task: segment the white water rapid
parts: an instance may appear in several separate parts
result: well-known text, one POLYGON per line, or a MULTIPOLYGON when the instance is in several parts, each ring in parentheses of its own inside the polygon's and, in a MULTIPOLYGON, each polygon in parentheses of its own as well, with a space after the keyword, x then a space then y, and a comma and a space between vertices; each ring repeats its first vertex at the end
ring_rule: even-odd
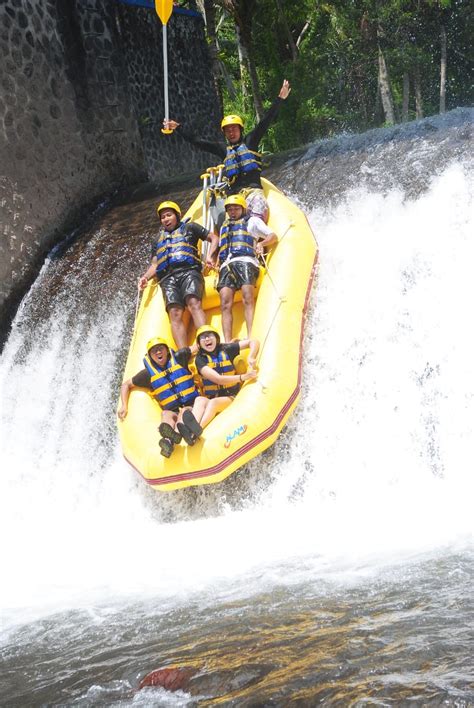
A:
POLYGON ((320 246, 319 272, 307 320, 304 365, 304 391, 296 413, 272 451, 233 476, 248 475, 235 486, 236 495, 244 488, 239 504, 229 500, 232 483, 156 499, 121 458, 115 427, 114 410, 123 362, 117 358, 118 345, 129 337, 122 312, 134 302, 106 307, 92 323, 71 325, 71 311, 58 300, 54 317, 36 330, 34 343, 25 344, 24 312, 41 288, 46 266, 22 306, 1 359, 1 459, 0 532, 3 548, 1 600, 4 630, 60 609, 121 604, 123 598, 151 596, 160 598, 164 608, 175 606, 193 597, 244 596, 278 584, 322 579, 350 582, 351 577, 375 573, 381 566, 446 549, 462 549, 472 543, 474 431, 474 347, 471 327, 474 292, 473 183, 466 168, 457 161, 431 180, 430 188, 415 199, 405 199, 402 192, 351 191, 334 209, 316 208, 308 215, 320 246), (185 509, 174 524, 160 518, 160 508, 187 503, 203 506, 203 513, 187 516, 185 509))

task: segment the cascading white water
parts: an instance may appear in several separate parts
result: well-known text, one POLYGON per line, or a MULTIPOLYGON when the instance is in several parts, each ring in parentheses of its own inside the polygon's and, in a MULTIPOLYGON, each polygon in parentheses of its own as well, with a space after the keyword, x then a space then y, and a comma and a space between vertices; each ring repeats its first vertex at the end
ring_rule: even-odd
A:
MULTIPOLYGON (((303 394, 299 408, 272 452, 250 464, 254 487, 240 510, 225 508, 219 485, 200 492, 216 511, 211 517, 165 524, 157 520, 141 482, 122 460, 116 440, 114 410, 121 372, 117 370, 117 343, 129 336, 124 330, 123 303, 111 302, 96 321, 71 325, 69 307, 58 302, 54 316, 39 329, 27 347, 21 311, 0 362, 2 463, 0 515, 5 567, 1 602, 7 624, 54 609, 92 602, 116 602, 126 595, 154 594, 170 605, 198 591, 227 592, 247 594, 279 580, 368 571, 389 560, 453 544, 464 544, 472 532, 474 383, 470 304, 474 300, 472 218, 472 186, 467 169, 457 162, 433 179, 430 189, 412 201, 396 190, 383 194, 361 190, 348 193, 334 210, 316 208, 309 216, 320 246, 319 275, 307 320, 303 394)), ((28 298, 41 288, 41 275, 28 298)))

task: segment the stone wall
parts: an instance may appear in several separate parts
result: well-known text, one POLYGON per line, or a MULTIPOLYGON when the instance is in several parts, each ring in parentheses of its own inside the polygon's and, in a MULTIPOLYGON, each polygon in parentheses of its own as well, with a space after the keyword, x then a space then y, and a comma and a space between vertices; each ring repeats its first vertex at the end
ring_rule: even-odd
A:
MULTIPOLYGON (((161 130, 164 113, 162 40, 162 27, 155 12, 141 8, 120 4, 119 9, 119 25, 128 71, 132 100, 140 131, 148 175, 152 180, 201 169, 217 162, 218 158, 195 149, 176 135, 162 135, 161 130)), ((170 117, 192 126, 196 134, 212 140, 221 138, 218 128, 221 117, 215 92, 205 37, 203 19, 180 13, 178 9, 173 13, 168 24, 169 107, 170 117)))
MULTIPOLYGON (((0 337, 5 336, 11 316, 36 275, 47 253, 83 215, 101 195, 110 194, 118 185, 162 177, 205 166, 209 157, 191 150, 174 136, 169 139, 158 131, 163 115, 161 25, 154 11, 123 5, 114 0, 2 0, 0 12, 0 337)), ((201 115, 200 127, 215 133, 218 115, 201 18, 182 15, 170 19, 170 104, 180 119, 189 121, 201 115)))

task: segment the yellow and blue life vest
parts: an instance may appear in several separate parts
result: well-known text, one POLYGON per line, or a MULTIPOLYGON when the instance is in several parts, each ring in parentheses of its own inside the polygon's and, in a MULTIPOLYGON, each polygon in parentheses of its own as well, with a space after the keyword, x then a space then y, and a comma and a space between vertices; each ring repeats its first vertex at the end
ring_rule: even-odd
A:
POLYGON ((221 229, 219 241, 219 260, 221 264, 230 256, 234 257, 241 256, 245 256, 256 257, 255 248, 255 238, 248 232, 247 225, 248 220, 244 218, 233 221, 226 219, 221 229))
MULTIPOLYGON (((207 358, 206 366, 208 366, 214 370, 219 374, 226 376, 237 375, 233 364, 228 357, 224 349, 218 345, 215 350, 211 353, 206 352, 201 349, 199 353, 207 358)), ((217 384, 203 377, 203 392, 206 397, 213 398, 220 396, 235 396, 239 391, 241 386, 239 383, 228 386, 217 384)))
POLYGON ((262 158, 260 153, 250 150, 244 143, 240 143, 238 146, 228 145, 226 156, 224 160, 225 170, 225 174, 231 184, 241 172, 245 174, 257 170, 260 174, 262 167, 262 158))
POLYGON ((152 395, 164 410, 175 409, 179 406, 190 405, 199 394, 195 385, 193 377, 189 370, 180 365, 176 360, 174 351, 170 348, 168 361, 165 368, 161 368, 150 358, 148 354, 143 359, 144 364, 151 378, 152 395))
POLYGON ((160 229, 155 255, 157 259, 156 272, 158 279, 163 276, 169 267, 184 266, 201 266, 201 261, 197 248, 189 242, 186 237, 187 229, 186 223, 181 222, 172 232, 160 229))

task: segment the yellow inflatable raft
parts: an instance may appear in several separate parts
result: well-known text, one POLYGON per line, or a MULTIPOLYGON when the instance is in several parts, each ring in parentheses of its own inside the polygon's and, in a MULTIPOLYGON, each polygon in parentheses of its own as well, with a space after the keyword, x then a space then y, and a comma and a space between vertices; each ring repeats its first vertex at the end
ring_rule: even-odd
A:
MULTIPOLYGON (((195 445, 189 448, 182 440, 169 459, 161 456, 158 444, 161 409, 145 390, 131 390, 127 417, 118 424, 124 458, 156 490, 173 490, 189 486, 219 482, 267 448, 275 441, 297 403, 300 392, 304 319, 314 275, 318 251, 316 241, 305 216, 299 208, 267 180, 262 180, 270 209, 269 225, 278 236, 278 242, 267 256, 267 266, 261 269, 252 334, 260 343, 257 380, 245 384, 230 407, 221 413, 208 425, 195 445)), ((125 381, 142 369, 147 340, 155 336, 163 337, 174 346, 168 318, 159 286, 151 281, 143 294, 137 317, 124 375, 125 381)), ((206 292, 202 302, 208 322, 222 332, 218 292, 214 289, 215 275, 206 276, 206 292)), ((233 310, 234 318, 233 337, 247 338, 241 299, 237 292, 233 310)), ((193 221, 202 222, 202 194, 200 194, 185 215, 193 221)), ((194 341, 195 331, 191 321, 188 329, 189 343, 194 341)), ((241 361, 238 370, 245 371, 245 361, 241 361)), ((240 356, 245 360, 248 349, 240 356)))

